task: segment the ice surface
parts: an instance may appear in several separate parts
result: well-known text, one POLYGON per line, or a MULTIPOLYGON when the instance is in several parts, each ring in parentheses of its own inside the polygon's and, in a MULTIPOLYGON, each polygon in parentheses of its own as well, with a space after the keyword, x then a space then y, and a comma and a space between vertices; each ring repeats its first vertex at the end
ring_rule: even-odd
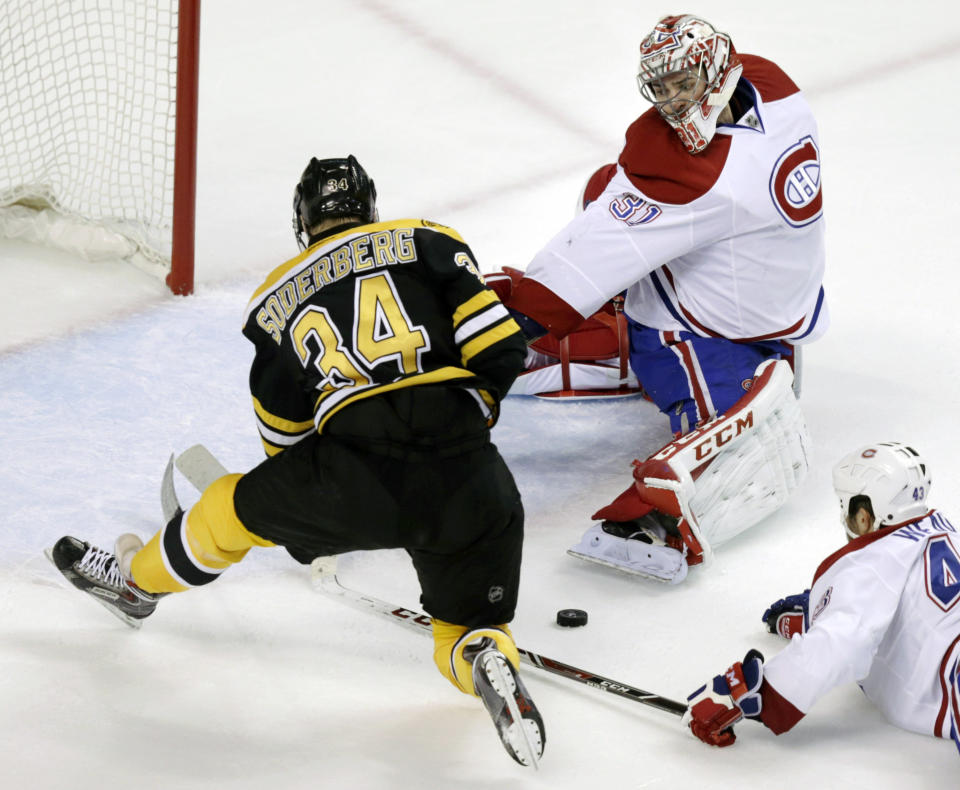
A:
MULTIPOLYGON (((0 400, 0 712, 3 787, 94 788, 116 783, 151 788, 607 788, 954 787, 958 758, 952 744, 904 732, 886 723, 855 686, 834 691, 791 733, 780 737, 746 723, 734 749, 709 749, 680 730, 674 717, 527 668, 525 676, 546 720, 548 740, 540 774, 527 773, 506 757, 480 704, 454 691, 432 667, 430 640, 313 593, 305 570, 277 551, 256 551, 211 587, 167 599, 140 632, 133 632, 65 586, 40 551, 66 532, 109 546, 121 530, 150 535, 160 525, 158 485, 168 454, 203 441, 230 467, 242 471, 262 458, 245 387, 250 348, 238 331, 245 302, 264 274, 295 251, 289 227, 292 186, 309 156, 357 155, 377 181, 382 217, 424 216, 458 228, 487 270, 525 262, 569 217, 583 180, 595 166, 615 158, 627 123, 644 108, 632 80, 638 39, 664 9, 616 0, 585 4, 358 0, 351 2, 205 3, 202 35, 197 295, 185 299, 168 296, 158 282, 124 264, 93 265, 13 242, 0 245, 0 400)), ((629 461, 667 440, 666 423, 643 401, 579 404, 510 399, 494 436, 517 476, 528 514, 521 598, 514 631, 522 647, 678 699, 754 646, 771 655, 782 645, 764 632, 758 618, 769 601, 806 587, 816 563, 844 541, 828 482, 831 463, 856 444, 878 439, 909 441, 934 467, 933 503, 956 515, 958 378, 956 181, 960 168, 950 76, 960 72, 960 23, 952 4, 925 0, 898 8, 866 2, 789 4, 703 2, 696 10, 732 33, 739 50, 773 57, 805 88, 821 122, 832 330, 805 355, 803 407, 816 445, 816 467, 801 491, 773 519, 718 549, 713 567, 692 569, 683 585, 667 587, 578 562, 564 554, 589 524, 589 514, 627 485, 629 461), (571 631, 553 624, 557 608, 587 609, 589 626, 571 631)), ((350 586, 417 609, 416 579, 402 552, 347 556, 340 578, 350 586)), ((196 495, 177 477, 184 501, 196 495)))

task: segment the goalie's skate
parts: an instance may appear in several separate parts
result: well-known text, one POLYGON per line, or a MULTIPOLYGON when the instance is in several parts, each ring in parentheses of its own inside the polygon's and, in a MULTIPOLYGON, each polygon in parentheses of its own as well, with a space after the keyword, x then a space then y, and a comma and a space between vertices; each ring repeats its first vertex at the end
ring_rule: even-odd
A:
POLYGON ((542 717, 515 669, 503 653, 496 649, 492 640, 485 638, 471 652, 475 652, 472 662, 472 675, 475 688, 492 719, 505 748, 512 758, 522 765, 537 767, 545 745, 545 731, 542 717))
POLYGON ((568 550, 568 554, 579 559, 659 581, 674 584, 682 582, 687 577, 688 565, 684 553, 666 544, 666 532, 663 527, 651 520, 647 520, 645 524, 623 525, 606 522, 594 524, 582 537, 580 542, 568 550))
POLYGON ((91 597, 132 628, 139 628, 143 619, 153 613, 160 595, 145 592, 123 576, 115 555, 70 536, 64 536, 50 549, 46 550, 45 554, 71 584, 91 597))

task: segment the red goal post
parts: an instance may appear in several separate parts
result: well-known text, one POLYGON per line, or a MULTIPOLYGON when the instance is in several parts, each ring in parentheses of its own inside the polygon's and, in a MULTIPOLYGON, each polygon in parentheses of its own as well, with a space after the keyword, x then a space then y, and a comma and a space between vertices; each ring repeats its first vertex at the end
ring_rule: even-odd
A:
POLYGON ((194 283, 196 159, 200 0, 71 0, 70 4, 43 0, 0 0, 0 47, 4 100, 0 107, 0 235, 57 246, 92 260, 123 258, 164 278, 173 293, 190 294, 194 283))

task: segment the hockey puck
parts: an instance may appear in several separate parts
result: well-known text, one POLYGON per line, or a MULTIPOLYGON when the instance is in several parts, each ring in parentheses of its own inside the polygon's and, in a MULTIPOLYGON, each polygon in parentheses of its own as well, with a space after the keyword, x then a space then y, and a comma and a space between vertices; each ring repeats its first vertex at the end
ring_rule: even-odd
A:
POLYGON ((588 615, 586 611, 578 609, 562 609, 557 612, 556 619, 557 624, 564 627, 578 627, 586 625, 588 620, 588 615))

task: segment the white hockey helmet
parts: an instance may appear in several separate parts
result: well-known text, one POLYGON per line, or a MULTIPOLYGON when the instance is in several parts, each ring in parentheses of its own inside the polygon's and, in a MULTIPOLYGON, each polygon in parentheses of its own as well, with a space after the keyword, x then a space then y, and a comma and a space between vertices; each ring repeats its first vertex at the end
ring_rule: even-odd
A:
POLYGON ((833 485, 840 502, 841 516, 847 536, 852 539, 860 536, 853 526, 856 512, 864 506, 875 520, 869 531, 874 531, 881 526, 903 523, 921 517, 927 513, 926 497, 931 485, 931 477, 926 462, 913 448, 899 442, 881 442, 861 447, 842 458, 833 469, 833 485))
POLYGON ((662 18, 641 43, 639 68, 637 78, 641 94, 655 105, 663 118, 677 133, 689 152, 695 154, 704 150, 713 138, 720 115, 729 102, 739 80, 743 67, 728 35, 717 31, 709 22, 692 15, 675 15, 662 18), (703 93, 695 100, 678 98, 675 86, 663 82, 666 78, 685 74, 693 78, 697 87, 703 82, 703 93))

